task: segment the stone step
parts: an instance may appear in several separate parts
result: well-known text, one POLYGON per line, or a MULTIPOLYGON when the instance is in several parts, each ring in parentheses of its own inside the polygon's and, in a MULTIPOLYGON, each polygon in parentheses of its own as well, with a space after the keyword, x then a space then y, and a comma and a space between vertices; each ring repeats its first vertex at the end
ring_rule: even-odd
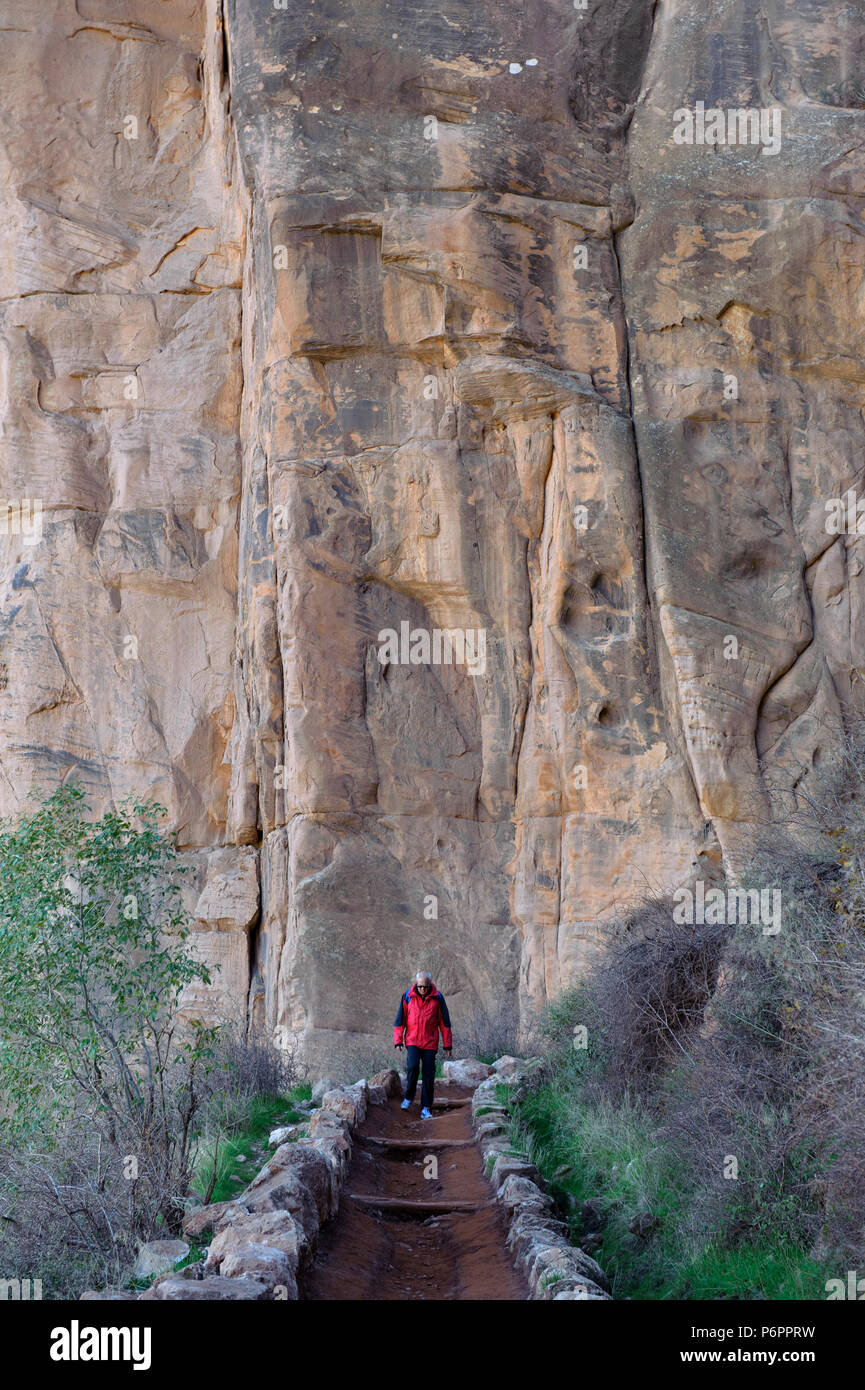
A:
POLYGON ((451 1099, 435 1099, 433 1102, 433 1109, 451 1109, 464 1107, 471 1105, 471 1098, 455 1098, 451 1099))
POLYGON ((396 1137, 365 1135, 358 1135, 361 1142, 397 1149, 415 1149, 428 1150, 432 1148, 459 1148, 474 1147, 476 1142, 472 1139, 438 1139, 434 1138, 424 1139, 403 1139, 396 1137))
POLYGON ((415 1200, 348 1193, 353 1200, 369 1208, 405 1212, 411 1214, 442 1214, 452 1212, 473 1212, 495 1204, 493 1199, 478 1201, 455 1199, 451 1200, 443 1199, 415 1200))

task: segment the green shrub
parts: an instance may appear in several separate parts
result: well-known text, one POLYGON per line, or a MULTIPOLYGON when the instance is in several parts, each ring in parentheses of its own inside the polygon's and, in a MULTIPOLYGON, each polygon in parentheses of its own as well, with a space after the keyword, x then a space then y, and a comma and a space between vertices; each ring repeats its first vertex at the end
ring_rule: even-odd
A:
POLYGON ((69 785, 54 792, 34 813, 0 827, 0 1087, 4 1129, 0 1163, 0 1259, 6 1268, 40 1268, 47 1288, 74 1295, 77 1278, 115 1283, 135 1254, 139 1240, 177 1231, 191 1174, 214 1033, 196 1026, 178 1028, 178 1001, 186 984, 209 976, 187 949, 188 922, 180 894, 181 865, 172 839, 158 829, 163 810, 152 804, 129 803, 89 821, 81 789, 69 785))
POLYGON ((189 924, 179 889, 184 871, 172 839, 160 830, 161 807, 132 803, 88 821, 83 793, 71 785, 56 792, 32 814, 0 827, 0 1087, 3 1128, 0 1167, 0 1267, 8 1277, 38 1275, 46 1298, 76 1298, 84 1287, 123 1283, 141 1242, 179 1233, 194 1173, 203 1187, 227 1196, 231 1165, 244 1153, 248 1181, 264 1129, 298 1115, 290 1106, 310 1094, 298 1076, 294 1058, 246 1036, 243 1028, 180 1025, 178 1004, 185 985, 209 976, 189 951, 189 924))

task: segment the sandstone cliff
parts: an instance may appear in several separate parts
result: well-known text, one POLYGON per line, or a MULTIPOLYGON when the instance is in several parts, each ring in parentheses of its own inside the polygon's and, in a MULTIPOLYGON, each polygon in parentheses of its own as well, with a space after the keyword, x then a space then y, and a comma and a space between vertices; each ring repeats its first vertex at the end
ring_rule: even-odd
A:
POLYGON ((212 1014, 234 1009, 280 1040, 299 1035, 311 1060, 326 1058, 335 1036, 385 1037, 401 986, 418 964, 429 968, 459 1015, 495 998, 518 997, 525 1011, 578 975, 614 906, 645 886, 667 888, 789 836, 784 788, 820 793, 835 776, 831 720, 857 699, 865 611, 857 527, 827 530, 825 503, 862 484, 863 85, 855 76, 865 19, 840 0, 587 0, 447 0, 0 0, 2 223, 0 311, 4 543, 0 702, 0 810, 13 814, 31 793, 74 775, 100 804, 133 791, 163 801, 197 872, 191 898, 203 951, 222 970, 187 1006, 212 1014), (733 144, 673 138, 697 104, 744 115, 733 144), (411 662, 410 634, 459 634, 475 660, 411 662), (383 632, 410 636, 381 660, 383 632))

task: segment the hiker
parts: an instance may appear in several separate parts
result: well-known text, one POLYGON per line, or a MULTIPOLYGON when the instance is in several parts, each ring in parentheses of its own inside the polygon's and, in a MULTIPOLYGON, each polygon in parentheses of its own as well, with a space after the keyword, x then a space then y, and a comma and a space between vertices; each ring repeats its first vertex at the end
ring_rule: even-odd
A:
POLYGON ((403 1110, 410 1108, 415 1096, 419 1073, 422 1069, 421 1119, 432 1119, 435 1069, 439 1030, 441 1031, 445 1055, 450 1056, 452 1049, 452 1034, 449 1015, 444 997, 435 987, 428 972, 419 971, 411 988, 402 996, 394 1025, 394 1047, 402 1049, 404 1041, 406 1048, 406 1090, 401 1106, 403 1110))

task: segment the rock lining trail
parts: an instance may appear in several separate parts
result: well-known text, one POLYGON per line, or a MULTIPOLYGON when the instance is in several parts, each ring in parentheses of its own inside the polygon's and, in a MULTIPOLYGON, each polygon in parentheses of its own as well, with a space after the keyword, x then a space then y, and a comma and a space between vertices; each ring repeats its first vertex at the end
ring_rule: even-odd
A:
POLYGON ((471 1089, 437 1081, 433 1120, 421 1121, 418 1106, 402 1112, 399 1097, 371 1108, 356 1132, 353 1158, 336 1219, 322 1230, 317 1257, 301 1288, 301 1299, 346 1301, 465 1300, 522 1301, 530 1298, 528 1285, 515 1268, 506 1244, 507 1229, 504 1215, 483 1172, 481 1152, 474 1139, 471 1124, 471 1089), (437 1160, 437 1176, 425 1177, 430 1155, 437 1160))

